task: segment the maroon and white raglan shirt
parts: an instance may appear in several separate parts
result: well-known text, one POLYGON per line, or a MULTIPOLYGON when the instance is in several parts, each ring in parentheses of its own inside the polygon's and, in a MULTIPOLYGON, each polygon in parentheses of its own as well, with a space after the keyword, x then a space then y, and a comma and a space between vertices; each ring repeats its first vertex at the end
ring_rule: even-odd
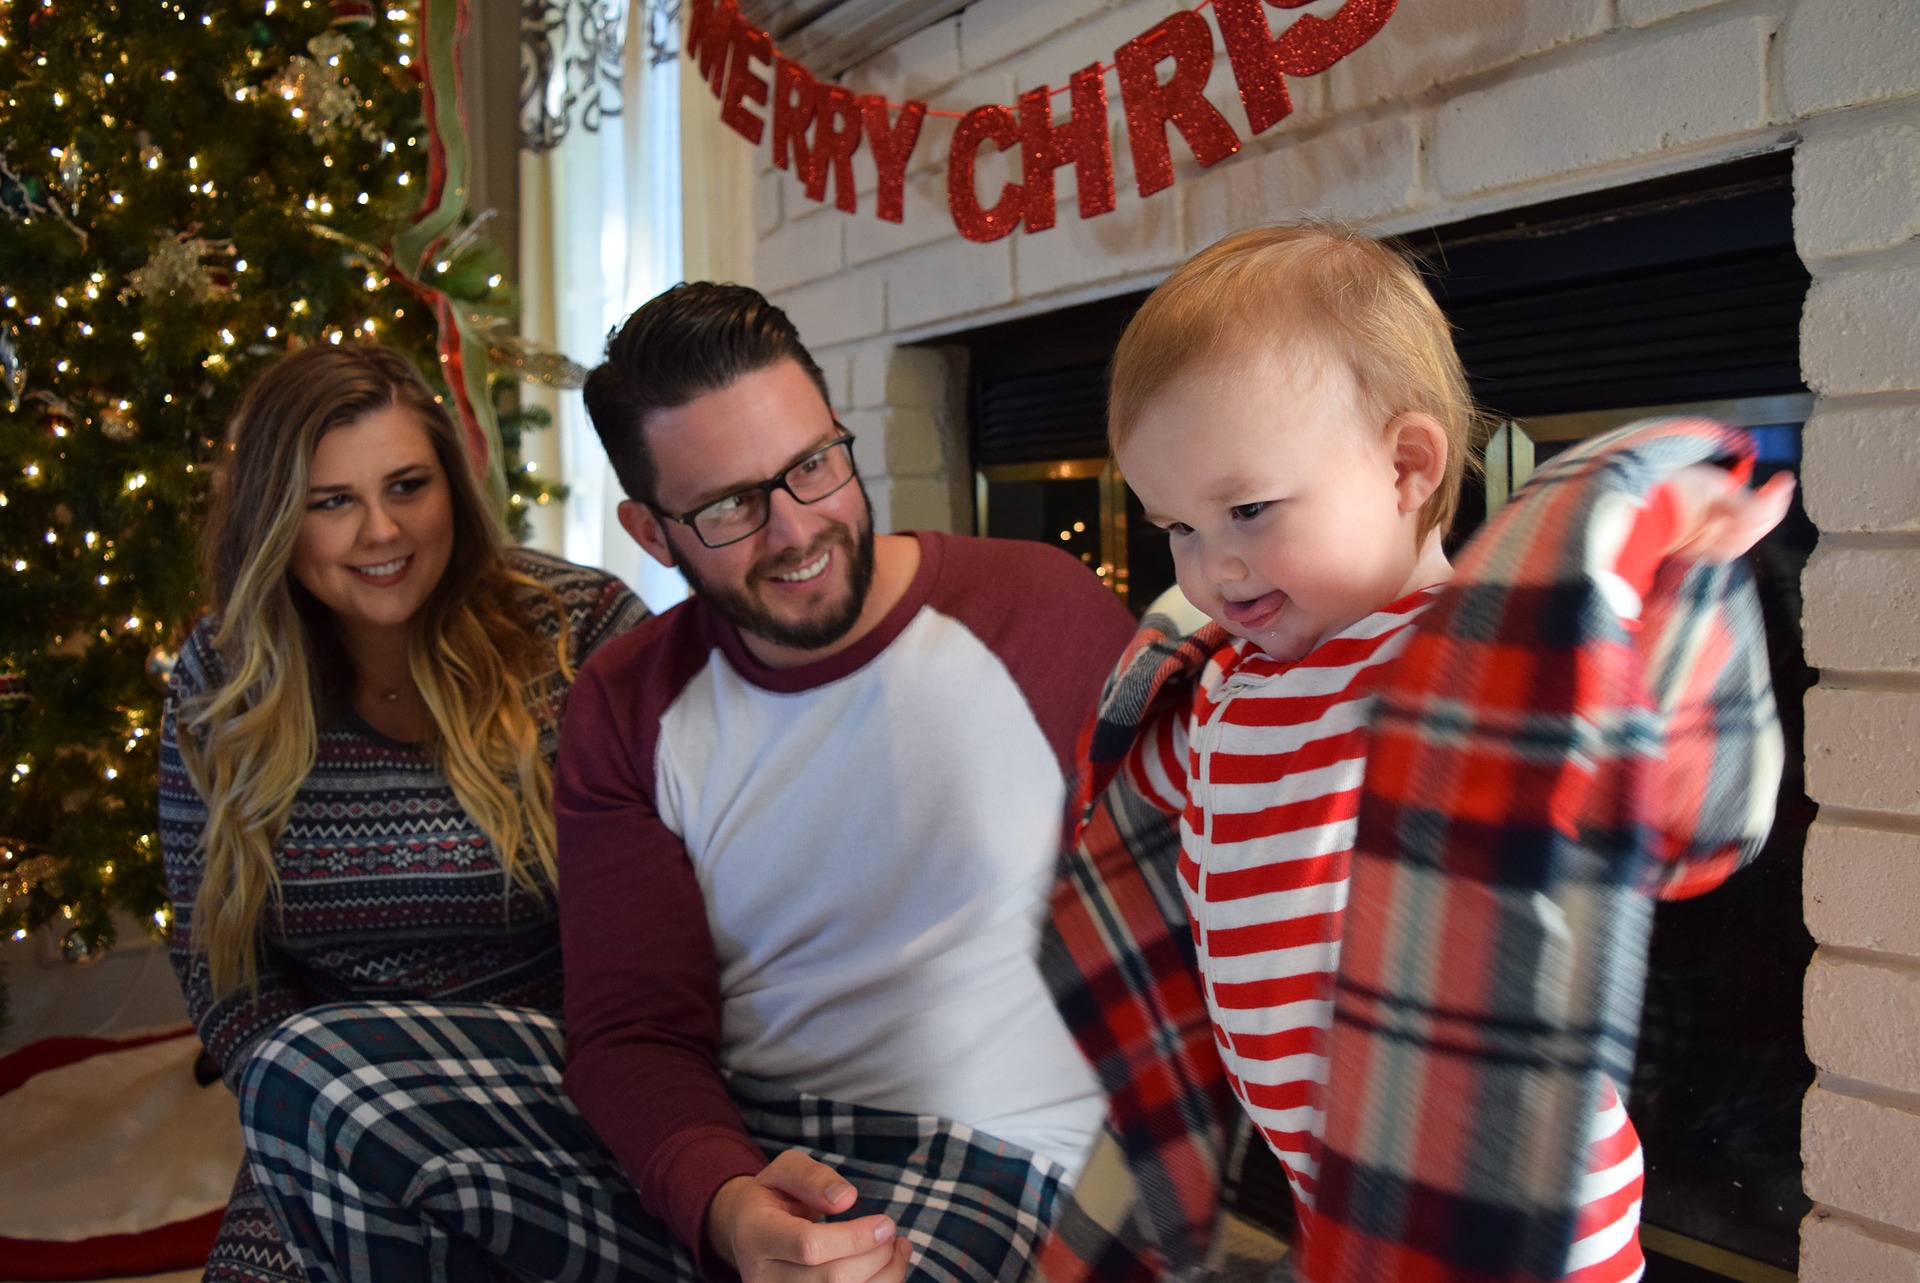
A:
POLYGON ((719 1069, 838 1100, 954 1119, 1077 1171, 1105 1113, 1099 1088, 1050 999, 1035 964, 1038 928, 1059 850, 1075 740, 1134 625, 1125 609, 1081 564, 1045 545, 919 533, 921 563, 903 599, 859 643, 814 664, 778 670, 755 661, 732 627, 696 598, 603 647, 578 674, 555 776, 570 1059, 566 1087, 635 1182, 643 1201, 704 1258, 703 1213, 722 1182, 759 1171, 769 1157, 745 1134, 719 1069))

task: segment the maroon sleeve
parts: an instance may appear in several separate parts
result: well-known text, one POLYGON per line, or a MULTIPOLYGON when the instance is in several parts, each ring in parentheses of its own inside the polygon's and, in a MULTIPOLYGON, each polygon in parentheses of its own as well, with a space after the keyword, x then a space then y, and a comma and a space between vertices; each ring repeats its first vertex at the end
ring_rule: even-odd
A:
POLYGON ((707 1244, 703 1222, 712 1197, 727 1179, 757 1173, 768 1160, 746 1131, 718 1072, 720 1008, 716 960, 702 895, 683 844, 659 819, 653 801, 652 747, 667 700, 659 698, 669 646, 632 645, 664 631, 669 616, 610 643, 580 672, 565 719, 554 784, 560 858, 560 902, 568 1044, 567 1091, 633 1180, 643 1204, 682 1238, 709 1279, 733 1277, 707 1244))
POLYGON ((1093 572, 1062 550, 1035 542, 958 537, 945 540, 945 560, 933 605, 960 620, 1002 660, 1024 694, 1069 780, 1077 774, 1076 751, 1078 738, 1095 711, 1102 688, 1137 626, 1129 611, 1093 572))

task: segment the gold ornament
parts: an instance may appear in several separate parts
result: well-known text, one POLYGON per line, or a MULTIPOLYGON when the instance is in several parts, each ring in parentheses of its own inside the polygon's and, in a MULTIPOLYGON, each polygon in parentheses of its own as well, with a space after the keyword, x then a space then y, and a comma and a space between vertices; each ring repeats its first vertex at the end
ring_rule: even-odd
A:
POLYGON ((61 184, 70 196, 76 196, 84 173, 81 160, 76 146, 70 145, 62 151, 58 171, 58 177, 61 184))
POLYGON ((128 410, 120 402, 108 402, 99 410, 98 421, 102 434, 114 442, 123 443, 133 440, 138 434, 138 427, 128 410))
POLYGON ((575 389, 583 387, 589 370, 563 354, 530 342, 517 336, 502 332, 489 336, 489 354, 494 363, 504 371, 509 371, 522 381, 556 388, 575 389))
MULTIPOLYGON (((360 98, 341 71, 341 59, 353 46, 350 38, 338 30, 325 31, 306 44, 310 57, 294 55, 278 84, 280 95, 289 101, 313 141, 320 144, 335 127, 355 124, 360 110, 360 98)), ((363 137, 374 141, 378 133, 369 122, 359 121, 357 128, 363 137)))
POLYGON ((178 661, 178 651, 162 645, 157 645, 149 652, 145 662, 145 672, 150 683, 162 693, 168 690, 171 675, 178 661))
POLYGON ((228 292, 229 288, 216 283, 203 260, 213 254, 232 254, 231 241, 212 241, 181 233, 163 239, 146 264, 129 274, 129 288, 121 290, 121 301, 130 301, 135 294, 150 301, 183 294, 189 301, 198 302, 228 292))

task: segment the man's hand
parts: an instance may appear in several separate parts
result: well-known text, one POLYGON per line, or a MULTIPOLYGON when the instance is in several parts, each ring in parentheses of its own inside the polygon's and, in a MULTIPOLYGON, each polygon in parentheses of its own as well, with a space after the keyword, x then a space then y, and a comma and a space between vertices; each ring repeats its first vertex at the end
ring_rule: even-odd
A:
POLYGON ((824 1216, 851 1208, 856 1191, 831 1168, 796 1150, 787 1150, 771 1161, 757 1176, 729 1179, 716 1194, 708 1210, 707 1235, 716 1252, 739 1271, 744 1283, 903 1283, 910 1256, 910 1247, 887 1216, 876 1215, 845 1222, 822 1223, 824 1216))
POLYGON ((1670 481, 1682 512, 1670 555, 1698 560, 1722 562, 1740 558, 1785 517, 1795 488, 1792 475, 1780 472, 1757 489, 1749 490, 1724 469, 1703 463, 1679 470, 1670 481))

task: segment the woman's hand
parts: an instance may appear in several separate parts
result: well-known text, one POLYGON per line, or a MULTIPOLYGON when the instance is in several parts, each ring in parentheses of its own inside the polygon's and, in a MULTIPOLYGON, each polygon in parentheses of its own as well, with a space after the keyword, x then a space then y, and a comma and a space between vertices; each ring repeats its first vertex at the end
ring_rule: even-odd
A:
POLYGON ((736 1177, 721 1186, 708 1209, 707 1234, 713 1248, 741 1274, 743 1283, 904 1283, 911 1248, 890 1219, 880 1214, 845 1222, 824 1223, 823 1217, 852 1207, 856 1191, 831 1168, 795 1149, 778 1154, 756 1177, 736 1177))
POLYGON ((1749 490, 1727 470, 1707 464, 1697 464, 1680 470, 1668 481, 1679 504, 1680 517, 1669 552, 1671 556, 1717 562, 1732 561, 1748 551, 1786 516, 1796 484, 1790 473, 1778 473, 1757 489, 1749 490))

